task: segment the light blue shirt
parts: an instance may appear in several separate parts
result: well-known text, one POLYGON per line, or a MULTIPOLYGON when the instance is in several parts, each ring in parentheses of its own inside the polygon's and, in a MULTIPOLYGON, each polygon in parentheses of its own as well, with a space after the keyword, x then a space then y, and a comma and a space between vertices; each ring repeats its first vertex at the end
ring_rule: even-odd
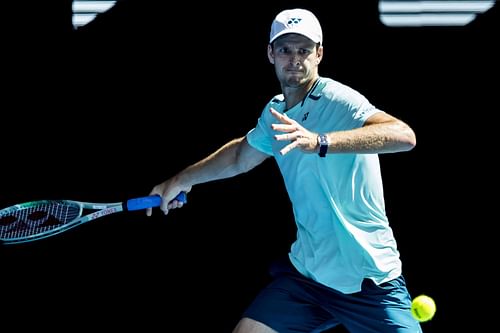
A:
MULTIPOLYGON (((255 127, 247 133, 247 140, 251 146, 275 158, 280 170, 292 204, 297 230, 297 237, 291 247, 289 255, 291 261, 298 271, 316 281, 344 293, 360 292, 363 279, 368 278, 379 284, 397 277, 401 274, 401 262, 395 239, 386 215, 380 166, 377 154, 327 154, 325 158, 296 149, 282 156, 278 152, 290 142, 275 140, 273 136, 279 133, 271 129, 271 124, 279 122, 268 112, 271 107, 282 113, 286 111, 283 95, 277 95, 266 105, 255 127)), ((347 130, 361 127, 369 116, 381 111, 373 106, 363 95, 347 86, 327 78, 320 78, 303 101, 286 112, 287 116, 297 121, 308 130, 319 133, 347 130)))

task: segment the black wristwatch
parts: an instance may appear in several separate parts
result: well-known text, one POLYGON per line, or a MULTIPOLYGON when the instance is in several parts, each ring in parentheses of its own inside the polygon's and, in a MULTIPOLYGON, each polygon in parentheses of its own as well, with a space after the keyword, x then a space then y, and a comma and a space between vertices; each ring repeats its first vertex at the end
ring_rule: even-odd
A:
POLYGON ((321 157, 325 157, 328 150, 329 143, 328 136, 325 134, 319 134, 317 138, 319 147, 319 156, 321 157))

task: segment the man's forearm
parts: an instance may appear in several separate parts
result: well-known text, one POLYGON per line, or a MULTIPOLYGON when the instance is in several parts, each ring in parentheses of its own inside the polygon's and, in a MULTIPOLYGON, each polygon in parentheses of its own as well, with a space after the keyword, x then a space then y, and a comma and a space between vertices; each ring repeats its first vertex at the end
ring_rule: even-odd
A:
POLYGON ((416 144, 414 133, 407 125, 398 121, 393 122, 374 124, 348 131, 332 132, 328 134, 330 144, 328 150, 331 153, 390 153, 411 150, 416 144))
POLYGON ((242 138, 238 138, 227 143, 216 151, 205 158, 189 166, 180 172, 175 176, 176 182, 177 182, 186 186, 192 186, 198 184, 221 179, 232 177, 243 172, 238 163, 238 150, 240 146, 242 138))

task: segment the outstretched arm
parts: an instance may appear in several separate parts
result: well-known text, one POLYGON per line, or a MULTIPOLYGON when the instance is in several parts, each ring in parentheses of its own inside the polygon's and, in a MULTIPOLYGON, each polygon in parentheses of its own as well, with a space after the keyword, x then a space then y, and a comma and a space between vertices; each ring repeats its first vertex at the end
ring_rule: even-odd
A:
MULTIPOLYGON (((187 167, 174 176, 155 186, 150 193, 152 195, 159 194, 162 198, 162 203, 160 208, 166 215, 170 209, 182 207, 183 203, 172 199, 181 191, 189 192, 193 185, 231 177, 249 171, 264 161, 269 156, 251 147, 244 136, 233 140, 227 143, 213 153, 201 160, 187 167)), ((149 208, 146 215, 150 216, 152 212, 149 208)))
POLYGON ((391 153, 411 150, 416 144, 416 139, 414 131, 404 122, 384 112, 379 112, 368 118, 363 127, 349 131, 344 131, 329 133, 330 141, 329 151, 333 153, 347 153, 351 152, 362 153, 391 153))
MULTIPOLYGON (((355 129, 343 131, 338 131, 327 133, 329 141, 328 153, 390 153, 411 150, 416 144, 415 132, 404 122, 384 112, 378 112, 367 119, 363 127, 355 129)), ((273 124, 273 129, 284 133, 275 135, 276 140, 292 141, 285 147, 279 152, 283 155, 293 149, 298 148, 306 152, 315 153, 319 150, 317 139, 318 133, 310 132, 292 119, 271 109, 271 112, 279 123, 273 124)))

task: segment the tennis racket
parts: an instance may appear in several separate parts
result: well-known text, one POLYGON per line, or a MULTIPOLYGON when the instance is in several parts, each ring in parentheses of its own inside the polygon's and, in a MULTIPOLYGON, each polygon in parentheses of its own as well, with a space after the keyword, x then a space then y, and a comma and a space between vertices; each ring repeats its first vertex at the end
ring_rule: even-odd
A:
MULTIPOLYGON (((82 224, 104 216, 124 211, 133 211, 156 207, 159 207, 161 203, 161 197, 158 195, 130 199, 124 202, 108 203, 94 203, 69 200, 45 200, 28 202, 11 206, 0 210, 0 242, 4 244, 12 244, 29 242, 55 235, 82 224)), ((186 192, 182 192, 174 199, 186 203, 187 201, 186 192)))

